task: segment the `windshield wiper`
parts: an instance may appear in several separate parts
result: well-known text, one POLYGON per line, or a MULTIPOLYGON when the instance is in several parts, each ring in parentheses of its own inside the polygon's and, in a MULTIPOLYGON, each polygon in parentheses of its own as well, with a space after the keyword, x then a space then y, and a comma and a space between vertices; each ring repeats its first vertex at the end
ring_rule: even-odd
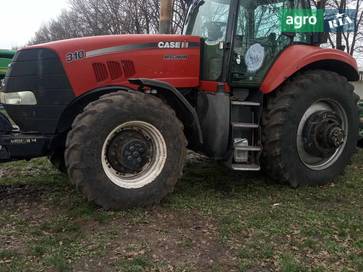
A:
POLYGON ((189 12, 189 16, 188 16, 186 21, 185 24, 188 24, 190 20, 191 16, 194 12, 197 9, 206 2, 204 1, 206 0, 198 0, 194 1, 190 8, 189 12))

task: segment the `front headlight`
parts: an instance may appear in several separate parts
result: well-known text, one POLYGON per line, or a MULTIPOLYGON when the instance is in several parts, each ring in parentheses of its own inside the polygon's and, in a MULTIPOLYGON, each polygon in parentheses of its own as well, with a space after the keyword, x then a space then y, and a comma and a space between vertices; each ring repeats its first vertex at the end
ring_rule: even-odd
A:
POLYGON ((1 92, 0 95, 0 102, 1 104, 10 105, 36 105, 37 101, 35 96, 33 92, 29 91, 24 91, 20 92, 7 93, 1 92))

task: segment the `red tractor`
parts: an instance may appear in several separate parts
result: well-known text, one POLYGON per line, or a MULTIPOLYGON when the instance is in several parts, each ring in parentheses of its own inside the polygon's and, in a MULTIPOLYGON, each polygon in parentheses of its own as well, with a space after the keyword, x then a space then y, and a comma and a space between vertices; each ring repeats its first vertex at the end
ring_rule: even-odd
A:
POLYGON ((359 126, 357 99, 350 81, 358 81, 357 63, 351 56, 341 51, 318 47, 324 40, 324 33, 282 33, 279 24, 279 10, 285 7, 294 8, 309 7, 309 0, 198 0, 192 4, 185 26, 183 35, 128 35, 92 37, 55 42, 33 46, 18 51, 7 74, 1 99, 17 130, 5 116, 1 116, 0 159, 4 162, 47 156, 60 169, 67 172, 72 182, 92 201, 107 209, 118 209, 156 204, 172 191, 178 179, 182 174, 187 148, 206 155, 227 165, 230 169, 240 171, 258 171, 262 169, 273 179, 296 187, 304 185, 321 185, 329 182, 342 173, 356 150, 359 126))

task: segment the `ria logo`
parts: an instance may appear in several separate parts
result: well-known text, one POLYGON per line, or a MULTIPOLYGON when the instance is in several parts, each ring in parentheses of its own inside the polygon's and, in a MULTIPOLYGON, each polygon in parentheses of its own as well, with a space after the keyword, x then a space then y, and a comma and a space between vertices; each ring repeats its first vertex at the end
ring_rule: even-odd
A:
POLYGON ((174 49, 189 48, 189 43, 187 42, 164 42, 162 41, 158 43, 158 47, 162 49, 174 49))
POLYGON ((336 19, 334 20, 329 21, 329 24, 330 28, 335 28, 344 26, 349 24, 353 24, 353 20, 348 16, 343 13, 342 14, 338 13, 336 16, 336 19))
POLYGON ((351 32, 355 31, 355 24, 353 18, 356 18, 356 10, 352 10, 348 9, 343 12, 341 12, 338 10, 328 10, 325 15, 325 24, 326 32, 351 32))

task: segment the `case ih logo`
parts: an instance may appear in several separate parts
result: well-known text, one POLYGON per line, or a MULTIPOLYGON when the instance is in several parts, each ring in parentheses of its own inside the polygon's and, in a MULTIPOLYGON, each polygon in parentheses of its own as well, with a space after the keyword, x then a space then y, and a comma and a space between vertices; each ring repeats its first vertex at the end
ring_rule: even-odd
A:
POLYGON ((189 48, 189 43, 187 42, 164 42, 162 41, 158 43, 158 47, 162 49, 174 49, 189 48))

